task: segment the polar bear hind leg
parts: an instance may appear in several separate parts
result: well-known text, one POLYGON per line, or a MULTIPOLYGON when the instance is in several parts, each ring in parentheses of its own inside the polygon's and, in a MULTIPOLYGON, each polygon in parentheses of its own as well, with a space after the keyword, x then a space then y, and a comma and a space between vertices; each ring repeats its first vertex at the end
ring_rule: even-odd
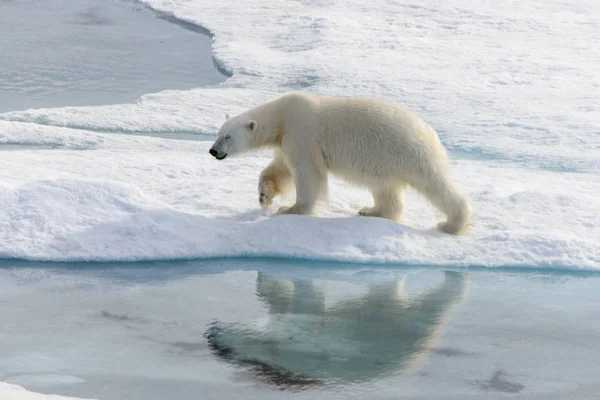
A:
POLYGON ((445 214, 447 218, 445 222, 438 223, 438 229, 445 233, 454 234, 462 233, 471 223, 472 211, 467 198, 453 182, 443 175, 439 175, 432 179, 427 179, 417 180, 411 184, 424 196, 429 200, 434 207, 445 214))

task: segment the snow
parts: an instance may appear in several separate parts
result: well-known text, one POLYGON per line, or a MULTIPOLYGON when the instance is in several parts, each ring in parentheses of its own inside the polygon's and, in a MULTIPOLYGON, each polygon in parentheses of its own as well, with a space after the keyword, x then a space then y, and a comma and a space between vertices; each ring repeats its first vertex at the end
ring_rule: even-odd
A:
POLYGON ((600 263, 600 248, 596 228, 599 218, 594 200, 599 185, 596 177, 588 174, 532 171, 492 161, 456 160, 453 172, 473 200, 477 214, 476 227, 467 235, 456 237, 435 231, 435 223, 443 218, 414 192, 409 192, 405 224, 356 216, 357 209, 372 202, 367 191, 333 179, 329 204, 319 204, 318 217, 271 215, 283 202, 277 201, 272 210, 262 211, 258 205, 256 185, 257 172, 269 162, 268 153, 259 153, 218 162, 208 154, 211 141, 173 140, 143 136, 107 134, 26 123, 0 121, 1 142, 37 144, 46 147, 2 152, 0 207, 5 211, 0 217, 0 257, 45 261, 125 261, 204 258, 239 256, 276 256, 325 260, 411 264, 504 266, 509 265, 596 269, 600 263))
POLYGON ((8 400, 77 400, 73 397, 68 397, 56 395, 41 394, 28 391, 22 387, 16 385, 0 382, 0 398, 8 400))
POLYGON ((596 203, 600 189, 600 104, 598 98, 600 53, 594 45, 600 37, 599 23, 592 17, 600 12, 600 5, 593 1, 486 2, 463 0, 443 3, 400 1, 256 1, 246 8, 232 1, 209 2, 148 0, 149 6, 185 21, 201 24, 214 35, 214 58, 233 76, 218 85, 186 91, 168 91, 145 95, 133 104, 28 110, 0 114, 0 257, 47 261, 122 261, 185 259, 242 256, 271 256, 357 262, 467 266, 518 266, 600 270, 600 217, 596 203), (476 217, 474 228, 465 236, 451 237, 433 229, 443 217, 414 193, 409 194, 404 224, 355 216, 358 209, 373 202, 368 192, 333 179, 330 204, 319 206, 318 217, 294 216, 274 217, 258 207, 256 183, 260 169, 268 164, 270 153, 262 152, 218 162, 207 154, 212 139, 227 113, 234 114, 288 90, 300 89, 323 94, 372 96, 394 101, 420 113, 438 132, 453 156, 453 176, 471 197, 476 217), (169 140, 166 136, 193 140, 169 140))
POLYGON ((252 7, 240 7, 237 3, 217 2, 208 6, 182 0, 166 2, 150 0, 149 5, 184 20, 201 24, 214 33, 214 57, 234 76, 216 87, 240 89, 231 91, 197 90, 146 96, 141 103, 125 107, 46 110, 9 113, 6 118, 80 127, 127 129, 214 131, 225 112, 248 107, 265 99, 264 92, 304 89, 323 94, 374 96, 398 102, 422 114, 439 132, 446 145, 453 150, 547 168, 592 172, 599 168, 600 102, 596 94, 600 88, 600 78, 596 72, 600 59, 600 54, 593 44, 600 38, 599 23, 592 17, 600 12, 600 5, 591 0, 520 3, 516 0, 502 3, 463 0, 450 2, 370 1, 287 2, 282 0, 265 0, 254 2, 252 7))

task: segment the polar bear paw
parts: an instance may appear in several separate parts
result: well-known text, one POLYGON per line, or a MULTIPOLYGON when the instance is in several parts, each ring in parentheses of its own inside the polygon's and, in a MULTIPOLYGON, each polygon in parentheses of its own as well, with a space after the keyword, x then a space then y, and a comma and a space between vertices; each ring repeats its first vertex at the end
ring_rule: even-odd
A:
POLYGON ((312 207, 307 206, 300 204, 295 204, 292 206, 283 206, 279 208, 276 214, 277 215, 287 215, 291 214, 298 215, 312 215, 313 213, 312 207))
POLYGON ((279 215, 292 214, 292 207, 290 206, 283 206, 279 208, 276 214, 279 215))
POLYGON ((379 216, 379 214, 377 210, 373 207, 363 207, 358 211, 358 215, 363 216, 371 216, 375 217, 379 216))
POLYGON ((387 219, 398 222, 401 222, 402 218, 402 211, 397 209, 383 209, 375 207, 362 207, 358 212, 358 216, 374 217, 387 219))
POLYGON ((261 208, 265 209, 270 208, 272 204, 274 199, 278 194, 276 186, 274 182, 270 180, 262 180, 259 185, 259 203, 261 208))
POLYGON ((443 232, 446 233, 450 234, 454 234, 454 235, 462 233, 462 232, 466 229, 455 223, 446 221, 447 222, 441 222, 437 224, 438 229, 443 232))

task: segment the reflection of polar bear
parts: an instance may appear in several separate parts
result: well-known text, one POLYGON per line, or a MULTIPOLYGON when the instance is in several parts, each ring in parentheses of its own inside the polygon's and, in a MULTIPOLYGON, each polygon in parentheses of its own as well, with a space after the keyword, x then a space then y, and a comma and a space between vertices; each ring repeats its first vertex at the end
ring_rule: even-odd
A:
POLYGON ((262 207, 268 207, 276 195, 296 187, 296 203, 290 207, 282 207, 278 213, 311 214, 319 195, 326 193, 328 171, 350 182, 371 189, 375 206, 361 209, 359 215, 381 217, 399 221, 403 212, 403 190, 408 186, 414 187, 447 216, 447 221, 438 225, 441 230, 450 233, 460 233, 470 224, 471 210, 467 199, 449 178, 447 154, 434 130, 416 115, 395 105, 372 99, 322 97, 301 93, 291 93, 265 103, 227 120, 221 128, 210 153, 219 160, 234 154, 263 147, 275 148, 275 159, 261 174, 259 182, 260 200, 262 207))
POLYGON ((414 370, 435 347, 442 334, 443 325, 448 318, 450 308, 465 295, 469 281, 468 275, 456 272, 445 272, 444 282, 417 296, 404 297, 402 291, 402 282, 391 282, 385 285, 369 288, 368 292, 359 298, 340 302, 325 307, 325 295, 309 281, 283 281, 259 273, 257 280, 257 295, 269 308, 269 318, 266 325, 259 328, 241 324, 231 324, 213 323, 206 334, 211 348, 218 354, 232 361, 252 366, 276 383, 285 384, 315 383, 321 381, 345 381, 362 382, 402 370, 414 370))

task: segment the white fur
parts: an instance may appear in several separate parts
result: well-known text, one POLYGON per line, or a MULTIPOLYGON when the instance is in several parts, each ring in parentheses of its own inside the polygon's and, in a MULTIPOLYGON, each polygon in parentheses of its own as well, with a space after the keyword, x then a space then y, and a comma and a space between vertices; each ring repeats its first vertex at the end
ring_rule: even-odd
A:
POLYGON ((269 146, 275 149, 275 159, 261 172, 259 180, 259 199, 262 207, 268 207, 275 196, 296 187, 296 203, 290 207, 282 207, 278 214, 312 214, 319 195, 326 193, 328 172, 352 183, 371 189, 375 206, 359 210, 359 215, 380 217, 400 221, 404 208, 403 190, 410 185, 429 200, 433 205, 447 216, 447 221, 438 225, 442 231, 454 234, 464 231, 471 222, 471 208, 467 198, 450 179, 448 156, 435 131, 417 115, 393 104, 373 99, 325 97, 294 92, 264 103, 225 121, 211 150, 219 158, 269 146))

